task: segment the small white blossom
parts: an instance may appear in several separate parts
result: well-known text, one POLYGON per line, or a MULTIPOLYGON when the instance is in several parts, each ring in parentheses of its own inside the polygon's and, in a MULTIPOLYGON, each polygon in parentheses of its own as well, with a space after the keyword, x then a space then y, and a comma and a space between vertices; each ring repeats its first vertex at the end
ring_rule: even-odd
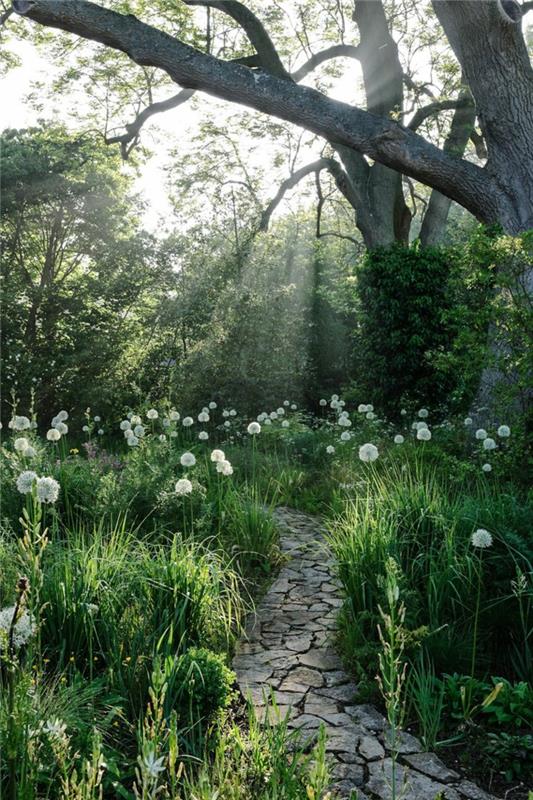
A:
POLYGON ((404 441, 404 436, 400 434, 397 434, 394 438, 394 443, 397 444, 403 444, 405 440, 404 441))
POLYGON ((367 409, 367 408, 366 404, 359 404, 357 409, 358 413, 366 413, 367 409))
POLYGON ((429 411, 425 408, 421 408, 418 412, 418 417, 422 419, 426 419, 428 417, 429 413, 429 411))
POLYGON ((406 416, 407 414, 407 410, 404 408, 400 410, 402 411, 400 412, 402 416, 406 416))
MULTIPOLYGON (((24 609, 19 615, 13 630, 13 642, 16 648, 26 645, 35 632, 35 626, 28 612, 24 609)), ((6 637, 9 633, 15 611, 15 606, 11 606, 0 610, 0 629, 6 637)))
POLYGON ((21 437, 14 440, 14 449, 18 452, 22 452, 26 450, 30 445, 29 446, 29 442, 25 437, 21 437))
POLYGON ((54 503, 58 500, 60 485, 54 478, 48 476, 44 476, 37 479, 37 499, 42 503, 54 503))
POLYGON ((370 420, 374 420, 376 418, 376 414, 372 411, 368 411, 366 414, 366 418, 370 420))
POLYGON ((216 464, 216 470, 225 476, 229 476, 233 474, 233 468, 231 464, 228 460, 224 459, 216 464))
POLYGON ((432 435, 430 430, 426 427, 422 428, 419 428, 417 432, 417 439, 421 441, 428 441, 430 440, 432 435))
POLYGON ((160 442, 164 443, 167 439, 166 435, 164 434, 160 434, 158 438, 160 442))
POLYGON ((270 412, 269 416, 271 420, 276 420, 278 417, 278 413, 275 411, 271 411, 273 412, 270 412))
POLYGON ((283 407, 279 407, 276 412, 278 415, 279 416, 283 416, 285 413, 285 411, 283 407))
POLYGON ((89 432, 89 427, 88 425, 84 425, 82 428, 82 431, 86 433, 89 432))
POLYGON ((351 440, 351 436, 350 432, 346 431, 343 431, 340 436, 340 440, 344 442, 349 441, 351 440))
POLYGON ((202 411, 198 416, 198 421, 202 423, 209 422, 210 418, 209 413, 206 411, 202 411))
POLYGON ((467 427, 471 426, 473 423, 473 419, 470 417, 466 417, 464 420, 464 425, 467 427))
POLYGON ((98 422, 97 423, 101 421, 101 417, 99 415, 95 415, 93 418, 94 422, 98 422))
POLYGON ((210 410, 214 410, 217 408, 217 404, 215 401, 211 401, 210 403, 209 401, 208 407, 210 410))
POLYGON ((58 429, 54 428, 50 428, 47 432, 46 436, 47 440, 54 442, 59 441, 61 438, 61 433, 58 429))
POLYGON ((272 420, 268 417, 264 420, 264 424, 269 426, 272 425, 272 420))
POLYGON ((479 440, 483 440, 487 438, 488 435, 485 429, 479 428, 481 429, 476 430, 475 434, 475 438, 479 440))
POLYGON ((144 768, 151 778, 156 779, 158 778, 159 774, 165 770, 164 762, 165 760, 163 756, 156 759, 155 751, 151 751, 145 755, 143 759, 143 764, 144 768))
POLYGON ((506 425, 500 425, 498 428, 497 433, 500 438, 507 438, 510 436, 511 432, 510 427, 506 425))
POLYGON ((230 417, 234 417, 238 414, 237 413, 235 409, 231 409, 229 412, 230 417))
POLYGON ((207 441, 209 437, 209 435, 207 431, 200 431, 198 435, 199 440, 203 441, 207 441))
POLYGON ((223 423, 225 428, 230 428, 231 426, 231 422, 228 420, 227 420, 223 423))
POLYGON ((179 421, 180 417, 180 416, 179 412, 175 410, 171 410, 169 413, 169 417, 171 421, 175 422, 179 421))
POLYGON ((325 407, 327 404, 327 400, 323 398, 319 400, 319 404, 321 407, 325 407))
POLYGON ((66 724, 57 718, 46 722, 43 727, 43 732, 48 736, 53 739, 61 741, 65 739, 66 735, 66 724))
POLYGON ((123 432, 124 431, 131 429, 131 422, 128 420, 123 420, 120 424, 120 428, 123 432))
POLYGON ((342 427, 351 427, 352 424, 350 419, 346 416, 340 416, 338 420, 338 424, 342 427))
POLYGON ((332 445, 328 445, 326 448, 326 453, 330 455, 334 454, 335 452, 335 447, 332 445))
POLYGON ((36 480, 38 476, 34 471, 26 470, 21 473, 18 477, 16 482, 17 490, 22 494, 26 494, 31 492, 34 481, 36 480))
POLYGON ((186 478, 182 478, 176 482, 175 487, 175 493, 181 496, 192 493, 193 489, 193 486, 190 480, 186 478))
POLYGON ((364 462, 373 462, 378 458, 379 454, 378 448, 374 444, 366 443, 359 448, 359 458, 364 462))
POLYGON ((134 414, 131 417, 131 424, 134 426, 141 424, 142 420, 140 415, 134 414))
POLYGON ((28 429, 31 427, 31 423, 28 417, 24 416, 15 416, 8 425, 15 430, 19 431, 28 429))
POLYGON ((248 424, 247 430, 248 434, 253 435, 259 434, 261 431, 261 427, 259 423, 257 422, 252 422, 248 424))
POLYGON ((289 420, 283 420, 281 424, 282 424, 282 427, 287 428, 291 425, 290 424, 289 420))
POLYGON ((138 438, 143 438, 145 434, 145 430, 144 426, 139 424, 135 426, 134 431, 134 435, 138 438))
POLYGON ((127 437, 127 441, 128 445, 132 447, 140 445, 139 444, 139 438, 133 434, 127 437))
POLYGON ((214 449, 211 453, 210 457, 211 461, 216 463, 225 460, 225 455, 223 451, 219 449, 214 449))
POLYGON ((497 445, 495 440, 494 439, 490 437, 486 437, 483 441, 483 449, 486 450, 492 450, 496 449, 497 445))
POLYGON ((30 444, 22 453, 23 457, 28 458, 32 458, 36 456, 36 451, 30 444))
POLYGON ((192 453, 187 451, 187 452, 183 453, 180 459, 181 465, 185 467, 193 467, 196 463, 196 458, 192 453))
POLYGON ((182 425, 185 427, 189 427, 193 425, 194 421, 191 416, 186 416, 182 421, 182 425))
POLYGON ((146 415, 149 420, 154 420, 158 419, 159 415, 157 410, 153 408, 152 408, 148 410, 146 415))
POLYGON ((485 529, 479 528, 472 534, 471 539, 471 543, 474 547, 483 549, 492 546, 493 538, 490 532, 485 529))
POLYGON ((65 410, 60 410, 60 411, 57 415, 58 422, 59 421, 64 422, 68 419, 69 415, 67 411, 65 410))
POLYGON ((100 428, 99 428, 97 432, 98 435, 100 436, 104 435, 104 429, 100 428))
POLYGON ((486 473, 490 473, 492 470, 492 465, 489 463, 484 463, 482 466, 482 470, 486 473))

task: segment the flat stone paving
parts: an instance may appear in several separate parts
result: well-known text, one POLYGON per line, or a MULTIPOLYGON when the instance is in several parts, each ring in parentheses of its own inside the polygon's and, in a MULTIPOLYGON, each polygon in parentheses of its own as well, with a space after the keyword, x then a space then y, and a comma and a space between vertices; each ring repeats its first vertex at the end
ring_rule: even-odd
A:
MULTIPOLYGON (((233 663, 241 693, 253 702, 258 718, 274 723, 287 717, 289 728, 301 728, 302 742, 311 747, 321 726, 325 727, 327 738, 326 748, 330 761, 333 797, 345 800, 391 799, 391 761, 387 743, 387 721, 373 706, 357 703, 357 687, 343 670, 341 661, 332 644, 338 610, 342 600, 333 560, 324 540, 324 531, 318 519, 287 508, 278 508, 275 513, 280 530, 282 551, 289 559, 247 623, 245 638, 239 643, 233 663)), ((403 732, 399 746, 398 791, 403 800, 434 800, 438 796, 450 800, 497 800, 444 765, 435 754, 422 752, 422 746, 414 736, 403 732)))

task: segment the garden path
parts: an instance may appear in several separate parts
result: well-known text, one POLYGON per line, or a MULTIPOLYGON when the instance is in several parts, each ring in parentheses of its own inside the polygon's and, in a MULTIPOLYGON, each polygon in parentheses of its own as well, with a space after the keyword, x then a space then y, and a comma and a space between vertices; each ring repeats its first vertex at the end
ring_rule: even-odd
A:
MULTIPOLYGON (((287 558, 287 562, 247 622, 245 638, 239 642, 233 665, 242 694, 253 702, 259 719, 275 722, 288 716, 288 727, 301 729, 302 741, 311 747, 321 725, 325 726, 327 737, 326 749, 330 759, 333 797, 340 798, 391 800, 391 761, 387 741, 387 722, 373 706, 357 703, 357 687, 343 670, 341 661, 332 644, 338 610, 342 603, 339 585, 335 576, 334 561, 328 550, 320 520, 288 508, 278 508, 275 513, 280 530, 282 551, 287 558)), ((402 800, 434 800, 438 796, 445 800, 494 800, 491 796, 444 765, 435 754, 423 752, 420 742, 408 733, 402 733, 399 747, 401 764, 397 771, 402 800)))

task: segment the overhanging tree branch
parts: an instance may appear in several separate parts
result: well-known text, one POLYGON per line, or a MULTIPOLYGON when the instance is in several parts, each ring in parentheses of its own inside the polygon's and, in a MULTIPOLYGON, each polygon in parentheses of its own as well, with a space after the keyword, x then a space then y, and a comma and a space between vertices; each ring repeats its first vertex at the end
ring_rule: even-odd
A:
POLYGON ((228 63, 197 50, 169 35, 140 21, 132 15, 122 15, 85 0, 14 0, 13 6, 16 12, 44 25, 61 29, 120 50, 138 64, 162 69, 177 83, 185 88, 201 90, 218 97, 250 107, 301 126, 333 142, 347 146, 383 164, 432 186, 461 204, 483 221, 495 221, 498 217, 497 205, 489 200, 494 187, 492 178, 480 167, 445 153, 413 132, 394 121, 329 98, 316 90, 298 85, 262 71, 258 73, 240 65, 228 63))
POLYGON ((268 229, 272 215, 279 204, 285 195, 290 189, 295 187, 299 182, 312 173, 318 174, 322 169, 330 169, 332 159, 320 158, 302 167, 295 171, 286 179, 281 183, 276 194, 269 203, 262 213, 259 225, 259 231, 266 231, 268 229))
POLYGON ((291 74, 294 81, 299 82, 320 65, 326 61, 342 57, 358 59, 358 47, 353 45, 339 44, 330 47, 311 56, 307 61, 291 74))
POLYGON ((458 97, 454 99, 436 101, 418 109, 413 116, 407 126, 411 131, 416 131, 426 119, 439 113, 440 111, 468 107, 468 106, 475 107, 471 95, 458 97))

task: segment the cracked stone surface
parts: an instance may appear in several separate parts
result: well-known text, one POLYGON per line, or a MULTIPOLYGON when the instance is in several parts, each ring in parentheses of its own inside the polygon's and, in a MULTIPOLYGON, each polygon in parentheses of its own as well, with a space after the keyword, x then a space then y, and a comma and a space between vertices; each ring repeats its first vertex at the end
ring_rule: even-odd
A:
MULTIPOLYGON (((318 519, 287 508, 279 508, 274 512, 280 531, 280 547, 288 560, 246 624, 245 636, 238 645, 233 664, 241 693, 253 703, 258 719, 273 724, 285 718, 290 729, 300 731, 299 746, 312 747, 322 726, 327 734, 326 749, 330 763, 332 797, 338 800, 389 800, 392 795, 392 764, 387 721, 379 711, 370 705, 357 703, 357 688, 343 668, 341 660, 333 646, 337 612, 342 604, 340 585, 336 577, 334 562, 325 542, 324 531, 318 519)), ((434 800, 439 795, 446 800, 497 800, 454 771, 447 768, 434 753, 424 753, 421 743, 408 732, 400 734, 396 782, 404 800, 434 800)))

